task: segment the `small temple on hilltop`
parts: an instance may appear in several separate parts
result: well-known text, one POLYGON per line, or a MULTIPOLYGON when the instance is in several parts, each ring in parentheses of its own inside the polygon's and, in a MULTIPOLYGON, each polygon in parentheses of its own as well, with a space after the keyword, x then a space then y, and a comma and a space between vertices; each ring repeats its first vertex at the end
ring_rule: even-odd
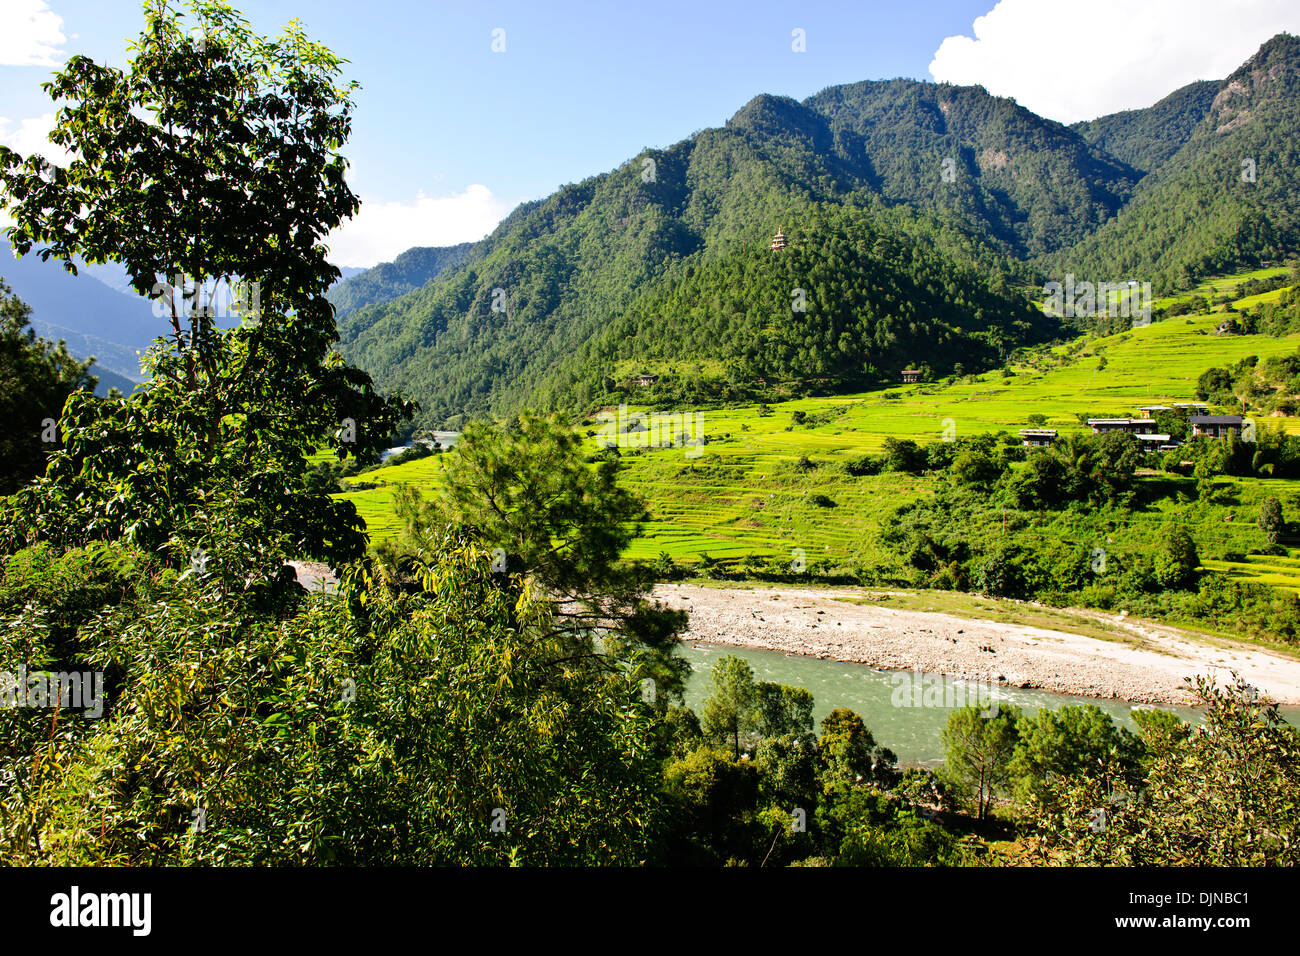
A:
POLYGON ((771 239, 771 247, 772 251, 777 251, 782 249, 786 246, 787 238, 779 228, 777 234, 771 239))

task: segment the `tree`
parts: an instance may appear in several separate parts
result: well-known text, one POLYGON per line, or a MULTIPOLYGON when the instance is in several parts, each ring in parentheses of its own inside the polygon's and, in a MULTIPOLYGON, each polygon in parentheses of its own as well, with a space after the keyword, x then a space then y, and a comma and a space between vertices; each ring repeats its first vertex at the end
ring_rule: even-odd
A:
POLYGON ((854 785, 865 783, 887 785, 892 782, 897 758, 892 751, 877 745, 871 732, 855 712, 843 707, 834 709, 822 722, 819 750, 823 788, 829 790, 841 784, 854 785))
POLYGON ((981 822, 987 818, 995 794, 1004 788, 1010 778, 1012 760, 1018 737, 1019 709, 1006 705, 999 705, 997 713, 991 717, 984 716, 979 706, 973 706, 953 711, 941 735, 946 749, 946 761, 941 774, 946 784, 956 793, 969 801, 981 822))
POLYGON ((1270 496, 1265 498, 1261 505, 1258 521, 1258 525, 1270 545, 1277 545, 1285 528, 1285 521, 1281 503, 1276 497, 1270 496))
POLYGON ((50 575, 6 575, 0 593, 0 670, 27 652, 45 660, 60 653, 50 619, 73 625, 72 642, 85 665, 109 674, 110 693, 101 719, 32 708, 0 708, 0 780, 0 863, 8 865, 543 865, 644 864, 652 855, 659 831, 660 762, 650 746, 653 715, 628 675, 571 670, 557 677, 549 663, 560 647, 519 625, 545 619, 550 607, 522 587, 502 588, 484 555, 462 537, 449 535, 422 569, 417 590, 401 593, 359 567, 343 578, 339 599, 308 601, 289 614, 256 613, 206 581, 161 569, 146 556, 115 546, 111 553, 78 557, 78 582, 92 583, 103 607, 67 606, 68 558, 50 575))
POLYGON ((1194 582, 1200 562, 1194 540, 1182 524, 1171 524, 1166 531, 1162 542, 1154 557, 1154 572, 1156 580, 1162 587, 1171 588, 1185 587, 1194 582))
POLYGON ((647 598, 656 581, 654 568, 623 561, 623 554, 645 515, 644 501, 618 484, 619 464, 616 458, 587 464, 579 436, 557 417, 546 418, 524 413, 512 422, 495 425, 472 421, 461 433, 454 453, 440 457, 442 471, 435 498, 426 502, 410 487, 399 494, 398 509, 406 524, 403 540, 381 550, 389 566, 397 571, 403 561, 429 552, 445 527, 459 529, 492 555, 496 572, 526 579, 554 605, 549 630, 563 639, 568 650, 556 662, 568 667, 579 661, 608 670, 633 666, 636 678, 654 680, 657 702, 679 699, 689 665, 677 655, 678 634, 685 626, 686 616, 647 598))
POLYGON ((1296 866, 1300 858, 1300 736, 1282 718, 1276 705, 1236 676, 1224 687, 1203 676, 1188 682, 1200 708, 1204 708, 1204 722, 1198 728, 1174 727, 1162 719, 1166 729, 1148 740, 1151 750, 1145 775, 1134 788, 1123 786, 1123 774, 1108 762, 1081 775, 1054 779, 1052 798, 1035 820, 1038 848, 1044 856, 1067 864, 1138 866, 1296 866))
POLYGON ((716 662, 711 675, 712 693, 704 704, 701 723, 705 736, 717 741, 731 740, 734 754, 739 757, 742 736, 752 733, 758 726, 757 691, 751 667, 744 659, 733 655, 725 655, 716 662))
POLYGON ((40 483, 27 487, 9 519, 9 548, 43 538, 66 544, 123 538, 182 567, 201 551, 210 571, 237 582, 275 577, 285 556, 322 558, 340 564, 361 555, 366 543, 354 507, 311 488, 305 457, 324 437, 340 458, 377 452, 413 405, 376 396, 368 375, 347 366, 331 347, 337 336, 326 292, 340 272, 328 262, 324 237, 359 208, 344 179, 346 162, 338 153, 350 133, 353 85, 336 85, 342 61, 291 24, 277 41, 258 37, 229 7, 214 0, 193 0, 194 36, 165 0, 147 0, 144 29, 124 71, 75 55, 44 89, 63 104, 50 138, 74 156, 65 169, 0 146, 0 193, 15 223, 8 237, 16 253, 54 258, 75 274, 77 261, 122 263, 136 292, 156 298, 166 315, 166 333, 145 358, 151 381, 128 397, 73 393, 58 422, 64 441, 40 483), (231 291, 232 329, 221 325, 221 290, 231 291))
POLYGON ((69 395, 80 389, 94 389, 97 379, 88 372, 94 360, 79 361, 69 355, 63 342, 53 344, 37 337, 29 325, 30 308, 0 278, 0 420, 8 423, 0 433, 0 495, 9 494, 44 471, 48 453, 57 439, 56 422, 69 395))
POLYGON ((797 736, 811 733, 813 726, 814 697, 807 689, 766 681, 757 683, 755 687, 755 703, 758 733, 763 737, 797 736))
POLYGON ((1049 775, 1068 776, 1086 772, 1107 761, 1130 772, 1136 771, 1139 755, 1138 741, 1126 730, 1117 726, 1110 716, 1094 705, 1060 707, 1056 710, 1043 709, 1019 722, 1016 750, 1010 766, 1014 796, 1023 804, 1033 799, 1044 800, 1049 792, 1049 775))
POLYGON ((950 469, 954 480, 961 485, 972 485, 986 488, 998 479, 1001 472, 993 455, 986 451, 976 448, 965 448, 955 456, 950 469))

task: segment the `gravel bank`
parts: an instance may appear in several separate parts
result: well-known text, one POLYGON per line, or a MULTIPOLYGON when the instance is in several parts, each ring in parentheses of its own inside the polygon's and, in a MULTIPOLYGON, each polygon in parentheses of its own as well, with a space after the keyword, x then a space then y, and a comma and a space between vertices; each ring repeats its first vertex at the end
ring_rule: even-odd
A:
POLYGON ((1282 704, 1300 704, 1300 662, 1248 646, 1192 638, 1174 628, 1101 615, 1129 635, 1131 641, 1109 641, 1058 630, 847 602, 836 597, 862 599, 869 593, 853 589, 713 588, 690 585, 660 585, 654 595, 665 604, 691 611, 687 641, 758 648, 871 665, 883 669, 920 671, 1071 694, 1155 704, 1188 704, 1182 678, 1198 674, 1212 674, 1224 680, 1233 671, 1282 704))

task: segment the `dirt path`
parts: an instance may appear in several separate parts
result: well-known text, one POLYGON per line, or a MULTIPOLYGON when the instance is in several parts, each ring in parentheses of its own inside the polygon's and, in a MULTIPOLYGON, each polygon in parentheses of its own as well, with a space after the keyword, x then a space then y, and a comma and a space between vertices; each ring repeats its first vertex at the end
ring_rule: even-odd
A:
POLYGON ((1207 673, 1225 680, 1234 669, 1250 683, 1282 704, 1300 704, 1300 661, 1230 642, 1194 639, 1171 627, 1144 622, 1126 622, 1112 615, 1098 615, 1131 639, 1110 641, 1057 630, 850 602, 836 598, 863 599, 869 592, 851 589, 747 588, 713 588, 690 585, 660 585, 654 593, 661 602, 691 611, 687 640, 766 649, 865 664, 885 669, 921 671, 1080 695, 1144 703, 1187 704, 1182 678, 1207 673))

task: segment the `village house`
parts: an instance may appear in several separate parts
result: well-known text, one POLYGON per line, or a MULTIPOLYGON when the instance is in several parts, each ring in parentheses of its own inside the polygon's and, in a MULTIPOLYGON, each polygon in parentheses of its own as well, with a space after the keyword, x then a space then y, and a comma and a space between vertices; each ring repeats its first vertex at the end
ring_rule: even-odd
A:
POLYGON ((1232 431, 1241 432, 1243 424, 1242 416, 1230 415, 1217 416, 1207 415, 1193 415, 1190 420, 1193 435, 1205 435, 1210 437, 1221 438, 1226 437, 1232 431))
POLYGON ((1189 418, 1192 414, 1205 414, 1209 407, 1207 403, 1203 402, 1174 402, 1173 409, 1177 412, 1185 419, 1189 418))
POLYGON ((914 383, 919 382, 921 371, 918 369, 904 369, 901 373, 903 383, 914 383))
POLYGON ((1087 420, 1094 434, 1102 434, 1113 431, 1121 431, 1136 435, 1154 434, 1156 429, 1156 422, 1150 418, 1099 418, 1087 420))
POLYGON ((653 386, 659 379, 659 375, 641 375, 636 380, 639 385, 643 387, 653 386))
POLYGON ((1146 451, 1155 450, 1169 450, 1173 448, 1178 447, 1176 443, 1171 443, 1171 438, 1170 434, 1152 433, 1136 434, 1135 437, 1141 447, 1146 451))
POLYGON ((1056 439, 1058 432, 1054 429, 1038 429, 1028 428, 1019 430, 1023 445, 1027 447, 1041 447, 1050 446, 1056 439))

